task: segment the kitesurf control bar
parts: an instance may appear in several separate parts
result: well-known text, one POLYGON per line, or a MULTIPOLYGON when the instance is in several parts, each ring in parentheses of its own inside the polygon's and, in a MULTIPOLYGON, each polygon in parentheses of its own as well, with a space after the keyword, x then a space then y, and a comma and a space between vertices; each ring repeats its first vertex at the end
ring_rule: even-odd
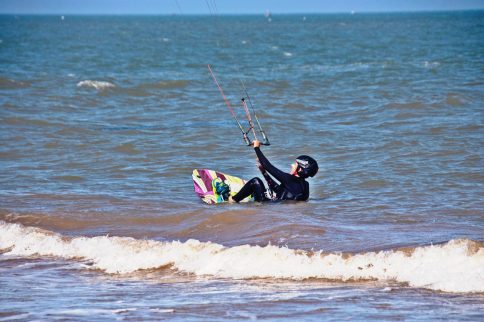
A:
MULTIPOLYGON (((242 104, 245 110, 249 125, 249 128, 246 132, 237 118, 235 113, 216 78, 212 70, 210 65, 207 65, 210 73, 222 96, 225 102, 225 103, 232 115, 243 135, 244 140, 248 146, 253 145, 248 135, 252 131, 255 140, 257 140, 257 136, 252 119, 251 114, 246 103, 245 98, 242 98, 242 104)), ((270 145, 269 141, 266 134, 262 128, 258 119, 251 101, 246 89, 242 82, 243 87, 248 100, 251 106, 253 114, 258 126, 259 131, 262 135, 264 141, 260 143, 263 145, 270 145)))

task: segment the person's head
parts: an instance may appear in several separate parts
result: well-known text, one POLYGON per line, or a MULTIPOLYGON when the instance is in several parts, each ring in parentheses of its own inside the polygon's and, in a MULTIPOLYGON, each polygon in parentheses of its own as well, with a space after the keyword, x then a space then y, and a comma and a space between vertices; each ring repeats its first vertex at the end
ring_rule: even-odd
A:
POLYGON ((302 156, 297 157, 296 162, 292 165, 291 170, 291 174, 295 175, 297 174, 298 176, 303 178, 312 177, 317 173, 319 168, 317 163, 314 159, 310 157, 305 155, 300 155, 302 156))

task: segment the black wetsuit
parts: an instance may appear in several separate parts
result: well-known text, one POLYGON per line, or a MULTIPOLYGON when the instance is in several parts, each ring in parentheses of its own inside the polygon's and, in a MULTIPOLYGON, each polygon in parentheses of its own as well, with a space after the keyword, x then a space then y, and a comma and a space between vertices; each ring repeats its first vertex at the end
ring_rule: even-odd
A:
MULTIPOLYGON (((265 178, 273 195, 273 200, 289 200, 306 201, 309 197, 309 184, 304 178, 298 177, 282 171, 273 166, 263 154, 259 147, 254 148, 260 163, 265 170, 277 180, 280 184, 275 183, 267 173, 263 173, 265 178)), ((246 183, 244 186, 233 198, 237 203, 252 194, 256 201, 267 201, 271 200, 264 193, 266 189, 261 179, 256 177, 246 183)))

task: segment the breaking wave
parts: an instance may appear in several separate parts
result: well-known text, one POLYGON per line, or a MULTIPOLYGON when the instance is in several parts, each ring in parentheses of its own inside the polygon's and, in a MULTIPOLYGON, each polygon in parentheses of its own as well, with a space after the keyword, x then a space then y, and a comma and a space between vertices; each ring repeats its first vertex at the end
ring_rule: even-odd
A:
POLYGON ((92 88, 96 89, 97 90, 103 90, 116 87, 117 86, 109 82, 103 81, 85 80, 80 82, 77 85, 77 87, 92 88))
POLYGON ((354 254, 310 252, 269 245, 263 246, 244 245, 232 247, 225 247, 219 244, 194 240, 164 242, 152 240, 142 240, 126 237, 112 237, 106 236, 69 238, 46 230, 0 221, 0 254, 18 256, 54 256, 67 259, 79 259, 91 262, 92 268, 99 269, 112 274, 124 274, 144 269, 153 269, 167 266, 182 272, 189 273, 199 276, 210 276, 222 278, 245 279, 266 278, 299 280, 310 279, 321 279, 345 281, 375 280, 405 283, 413 287, 418 287, 448 292, 484 293, 484 243, 465 239, 452 240, 443 244, 354 254))

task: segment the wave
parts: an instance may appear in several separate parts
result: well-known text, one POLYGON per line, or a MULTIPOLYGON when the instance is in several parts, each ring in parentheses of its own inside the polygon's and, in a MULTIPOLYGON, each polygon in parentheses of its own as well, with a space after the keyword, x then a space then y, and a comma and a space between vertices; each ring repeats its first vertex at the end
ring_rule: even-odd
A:
POLYGON ((138 96, 142 97, 151 95, 151 92, 155 91, 164 90, 171 90, 182 89, 189 85, 190 80, 164 80, 153 83, 144 83, 137 85, 133 87, 119 87, 112 83, 106 81, 84 80, 77 84, 77 87, 89 89, 95 89, 101 92, 104 92, 108 90, 113 91, 113 90, 117 93, 133 96, 138 96))
POLYGON ((413 102, 409 102, 401 103, 394 102, 390 103, 384 105, 384 109, 388 109, 407 110, 413 110, 426 109, 426 104, 425 106, 424 102, 417 101, 413 102))
POLYGON ((132 155, 139 154, 140 152, 140 151, 136 149, 135 145, 132 143, 123 143, 113 148, 113 151, 124 154, 132 155))
POLYGON ((339 64, 309 64, 301 66, 301 70, 312 73, 334 74, 352 72, 357 72, 374 68, 386 68, 386 62, 378 63, 373 63, 353 62, 355 63, 339 64))
POLYGON ((264 278, 302 280, 309 279, 318 279, 342 281, 363 281, 367 280, 394 281, 407 284, 411 286, 447 292, 484 293, 484 243, 465 239, 452 240, 443 244, 353 254, 337 253, 311 252, 270 245, 264 246, 245 245, 229 247, 210 242, 202 242, 192 239, 185 242, 176 241, 166 242, 151 240, 141 240, 128 237, 112 237, 106 236, 69 238, 46 230, 0 221, 0 254, 25 257, 34 256, 54 256, 67 259, 89 261, 88 267, 101 270, 111 274, 127 274, 140 270, 167 267, 198 276, 211 276, 219 278, 246 279, 259 279, 264 278))
POLYGON ((452 93, 448 93, 444 102, 444 103, 453 107, 461 107, 465 105, 465 104, 464 100, 460 98, 458 94, 452 93))
POLYGON ((24 81, 20 81, 2 77, 0 77, 0 89, 16 89, 27 88, 31 86, 32 85, 28 82, 24 81))
POLYGON ((42 119, 35 119, 20 117, 8 117, 1 120, 0 123, 1 124, 17 126, 35 126, 39 127, 56 126, 61 126, 64 124, 49 121, 42 119))
POLYGON ((114 88, 117 86, 112 83, 104 81, 84 80, 77 84, 77 87, 92 88, 96 89, 97 90, 104 90, 112 88, 114 88))
POLYGON ((117 91, 131 96, 148 96, 153 94, 151 93, 161 90, 171 90, 182 89, 189 85, 190 81, 186 80, 163 80, 153 83, 142 83, 133 87, 117 88, 117 91))
POLYGON ((147 89, 173 89, 184 88, 191 82, 188 80, 164 80, 154 83, 144 83, 139 85, 136 89, 142 90, 147 89))
POLYGON ((440 62, 434 61, 424 61, 422 64, 423 67, 427 69, 433 69, 437 68, 441 65, 440 62))

